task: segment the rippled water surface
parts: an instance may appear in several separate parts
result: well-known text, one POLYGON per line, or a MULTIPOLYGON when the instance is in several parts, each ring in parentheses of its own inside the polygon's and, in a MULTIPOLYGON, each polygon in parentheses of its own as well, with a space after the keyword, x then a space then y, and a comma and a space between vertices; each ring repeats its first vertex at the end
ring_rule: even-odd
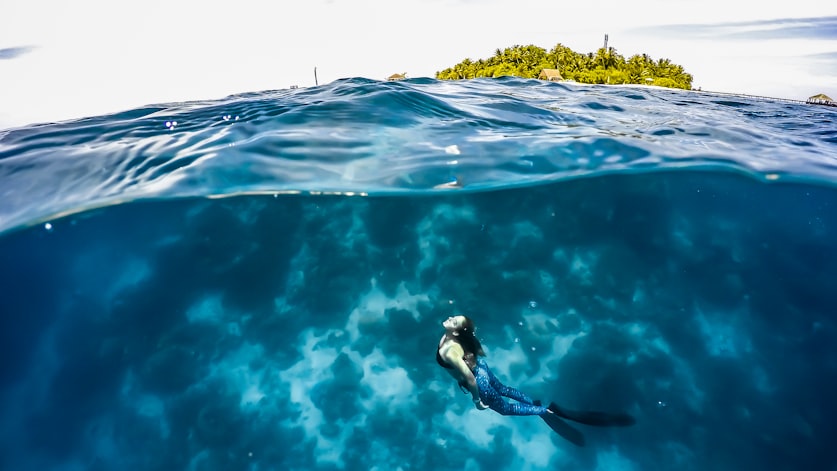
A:
POLYGON ((450 186, 475 190, 534 184, 577 176, 688 167, 726 169, 764 177, 814 180, 831 184, 837 179, 837 129, 832 108, 645 87, 604 87, 560 84, 510 78, 506 79, 441 82, 429 79, 384 83, 360 79, 341 80, 323 87, 244 94, 216 101, 153 106, 85 120, 0 131, 0 231, 65 213, 136 199, 302 191, 404 193, 450 186))
POLYGON ((586 86, 511 79, 440 82, 426 79, 387 83, 352 78, 316 88, 245 94, 211 102, 151 106, 114 115, 0 131, 0 470, 371 470, 648 470, 833 469, 837 384, 837 142, 836 109, 654 88, 586 86), (540 419, 477 411, 433 358, 444 318, 461 313, 473 318, 495 375, 535 397, 576 409, 626 411, 637 419, 631 428, 576 427, 587 439, 581 448, 552 432, 540 419))

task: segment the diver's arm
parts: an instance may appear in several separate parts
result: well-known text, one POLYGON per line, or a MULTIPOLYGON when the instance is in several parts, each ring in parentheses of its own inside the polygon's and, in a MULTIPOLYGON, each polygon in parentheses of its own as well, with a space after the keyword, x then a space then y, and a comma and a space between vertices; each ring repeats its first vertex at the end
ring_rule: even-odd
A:
POLYGON ((464 351, 461 346, 456 343, 452 342, 439 353, 449 365, 453 366, 463 380, 472 396, 474 404, 481 409, 488 408, 480 400, 479 392, 474 374, 463 359, 464 355, 464 351))
POLYGON ((480 396, 475 377, 473 373, 462 358, 458 358, 452 362, 453 366, 459 371, 475 403, 479 400, 480 396))

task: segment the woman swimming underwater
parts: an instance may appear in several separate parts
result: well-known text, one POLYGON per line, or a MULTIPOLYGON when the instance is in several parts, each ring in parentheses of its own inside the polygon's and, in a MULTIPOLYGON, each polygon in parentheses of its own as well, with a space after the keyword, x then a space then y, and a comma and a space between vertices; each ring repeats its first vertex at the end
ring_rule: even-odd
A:
POLYGON ((599 412, 573 411, 559 407, 554 403, 545 406, 516 389, 502 384, 489 369, 484 358, 485 354, 481 345, 475 334, 475 325, 467 316, 451 316, 443 322, 445 332, 439 343, 436 356, 437 362, 449 372, 457 381, 462 389, 471 393, 475 407, 481 410, 489 408, 503 415, 538 415, 556 432, 576 445, 584 446, 584 438, 582 434, 568 425, 561 418, 572 420, 584 424, 598 426, 631 426, 635 421, 630 415, 619 413, 615 414, 599 412), (511 398, 516 402, 509 402, 503 397, 511 398))

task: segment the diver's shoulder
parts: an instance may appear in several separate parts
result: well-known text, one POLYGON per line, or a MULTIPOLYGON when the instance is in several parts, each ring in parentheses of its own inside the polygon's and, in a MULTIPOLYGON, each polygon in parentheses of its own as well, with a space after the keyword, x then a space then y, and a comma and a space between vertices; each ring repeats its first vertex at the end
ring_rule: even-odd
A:
POLYGON ((464 350, 457 340, 449 337, 443 337, 441 341, 440 340, 439 351, 440 355, 444 358, 455 357, 460 357, 464 354, 464 350))

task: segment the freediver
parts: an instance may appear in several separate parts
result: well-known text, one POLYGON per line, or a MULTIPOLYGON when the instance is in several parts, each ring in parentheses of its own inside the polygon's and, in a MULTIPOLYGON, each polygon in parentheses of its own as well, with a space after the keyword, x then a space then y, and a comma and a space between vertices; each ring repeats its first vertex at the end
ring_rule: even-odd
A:
POLYGON ((569 441, 579 446, 584 446, 584 436, 561 419, 567 419, 583 424, 597 426, 629 426, 635 423, 634 417, 624 413, 609 413, 594 411, 573 411, 560 407, 553 402, 547 406, 516 389, 502 384, 490 370, 484 358, 485 354, 481 344, 475 334, 475 323, 465 315, 451 316, 442 323, 445 331, 438 345, 436 356, 437 363, 448 371, 458 383, 463 391, 471 394, 475 407, 480 410, 489 408, 503 415, 538 415, 557 433, 569 441), (511 398, 516 402, 509 402, 503 397, 511 398))

